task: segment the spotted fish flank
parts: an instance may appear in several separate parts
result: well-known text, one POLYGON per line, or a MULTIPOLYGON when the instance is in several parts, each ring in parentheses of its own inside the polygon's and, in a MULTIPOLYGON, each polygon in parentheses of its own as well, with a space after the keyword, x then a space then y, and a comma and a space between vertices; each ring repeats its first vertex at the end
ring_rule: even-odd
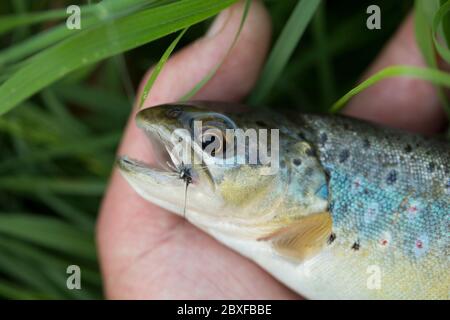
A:
MULTIPOLYGON (((178 214, 183 213, 186 204, 186 217, 193 223, 226 245, 251 259, 298 293, 310 298, 448 299, 450 279, 449 267, 450 245, 450 144, 445 142, 341 116, 299 115, 287 115, 262 111, 243 113, 225 113, 218 111, 216 103, 191 103, 161 106, 141 111, 137 117, 138 124, 156 144, 166 146, 160 152, 163 156, 171 142, 167 134, 177 128, 190 128, 191 119, 203 119, 210 127, 251 129, 272 128, 279 129, 279 169, 274 175, 264 176, 259 174, 262 164, 222 165, 214 161, 189 168, 190 187, 187 202, 183 202, 185 185, 180 178, 180 172, 166 172, 126 158, 119 159, 120 170, 136 191, 149 200, 178 214), (381 272, 381 287, 373 291, 367 284, 367 271, 375 268, 381 272)), ((189 145, 196 155, 204 151, 194 142, 189 145)), ((174 154, 169 154, 175 165, 179 160, 174 154)), ((229 111, 236 105, 226 105, 229 111)))
POLYGON ((404 133, 398 130, 383 128, 364 122, 357 122, 344 117, 331 118, 305 115, 301 121, 306 124, 306 138, 317 142, 320 159, 330 176, 329 187, 334 199, 333 217, 334 227, 337 236, 353 234, 346 242, 348 246, 354 245, 354 239, 360 239, 360 247, 368 246, 372 248, 374 240, 383 251, 374 251, 370 260, 374 262, 378 259, 384 262, 392 260, 387 269, 396 269, 395 256, 400 253, 409 259, 411 264, 417 268, 416 273, 421 275, 421 287, 426 288, 429 281, 434 282, 442 291, 442 298, 447 298, 445 292, 450 284, 449 267, 450 233, 450 194, 448 190, 450 162, 450 147, 448 143, 435 141, 416 135, 404 133), (333 160, 342 155, 340 148, 342 141, 352 140, 356 131, 363 141, 370 138, 373 143, 363 143, 368 147, 358 149, 357 156, 346 162, 333 160), (321 145, 314 133, 317 129, 326 133, 329 138, 326 146, 321 145), (438 285, 438 281, 444 281, 442 285, 438 285))

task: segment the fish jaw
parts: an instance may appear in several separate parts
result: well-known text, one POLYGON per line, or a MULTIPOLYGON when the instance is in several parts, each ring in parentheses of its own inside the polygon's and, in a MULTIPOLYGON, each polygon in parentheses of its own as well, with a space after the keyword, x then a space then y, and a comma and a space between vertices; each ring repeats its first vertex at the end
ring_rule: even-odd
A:
MULTIPOLYGON (((213 215, 205 213, 205 208, 195 208, 191 205, 196 203, 191 198, 186 207, 185 218, 192 223, 229 248, 254 261, 292 289, 298 291, 296 283, 303 283, 302 292, 309 297, 320 297, 320 294, 315 292, 313 288, 309 291, 303 286, 309 282, 298 277, 308 273, 302 271, 305 267, 288 261, 277 254, 269 241, 256 241, 258 234, 251 235, 255 230, 239 226, 234 223, 229 223, 225 220, 210 219, 213 215)), ((175 173, 151 168, 140 161, 131 159, 126 156, 118 157, 117 163, 122 175, 138 194, 145 199, 179 216, 183 216, 183 209, 184 201, 183 197, 185 184, 175 173)), ((191 192, 190 197, 195 197, 191 192)))
POLYGON ((119 170, 122 175, 138 194, 145 199, 177 214, 181 214, 183 206, 183 191, 185 187, 185 183, 179 177, 175 172, 159 170, 161 169, 152 168, 140 161, 132 159, 127 156, 122 156, 118 158, 117 163, 119 170))
POLYGON ((186 180, 182 178, 180 169, 186 156, 182 153, 195 146, 191 143, 190 136, 186 136, 186 132, 178 131, 180 125, 170 118, 166 116, 167 108, 156 107, 151 109, 151 115, 148 114, 148 110, 144 110, 136 115, 136 124, 143 132, 149 140, 153 148, 156 166, 150 165, 142 161, 131 158, 125 155, 117 159, 118 168, 122 175, 138 194, 147 200, 182 217, 188 214, 190 217, 199 216, 199 209, 197 204, 207 200, 211 205, 209 206, 213 211, 218 203, 211 192, 211 185, 198 180, 203 177, 198 174, 193 166, 189 173, 199 181, 190 181, 187 186, 186 180), (188 144, 186 149, 179 150, 173 147, 179 138, 186 140, 188 144))

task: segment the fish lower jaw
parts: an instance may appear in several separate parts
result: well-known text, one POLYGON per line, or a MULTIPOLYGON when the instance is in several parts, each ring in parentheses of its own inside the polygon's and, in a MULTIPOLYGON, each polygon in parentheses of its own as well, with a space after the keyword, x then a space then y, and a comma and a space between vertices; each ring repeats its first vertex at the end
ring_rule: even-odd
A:
MULTIPOLYGON (((226 237, 231 237, 246 241, 248 240, 255 241, 265 234, 264 230, 254 225, 245 225, 234 222, 225 215, 218 215, 217 213, 223 209, 219 204, 215 205, 206 200, 197 203, 210 203, 208 206, 211 212, 204 211, 204 207, 195 207, 189 204, 189 197, 186 211, 184 208, 184 199, 180 198, 176 201, 164 199, 155 194, 150 193, 138 188, 135 188, 136 192, 144 199, 162 208, 187 220, 192 224, 211 235, 217 235, 221 234, 226 237)), ((178 192, 182 192, 181 188, 178 192)))

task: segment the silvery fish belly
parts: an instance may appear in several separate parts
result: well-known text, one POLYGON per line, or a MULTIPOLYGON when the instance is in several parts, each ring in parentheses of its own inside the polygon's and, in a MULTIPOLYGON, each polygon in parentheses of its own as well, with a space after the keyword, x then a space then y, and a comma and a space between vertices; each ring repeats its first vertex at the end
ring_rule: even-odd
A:
POLYGON ((184 217, 219 241, 254 261, 286 285, 305 297, 317 299, 449 299, 450 143, 433 138, 428 138, 341 116, 309 115, 305 114, 287 115, 258 110, 243 113, 240 106, 209 102, 192 102, 159 106, 140 111, 137 116, 137 124, 151 140, 160 165, 152 167, 141 161, 124 156, 119 158, 118 164, 124 176, 138 193, 148 200, 184 217))

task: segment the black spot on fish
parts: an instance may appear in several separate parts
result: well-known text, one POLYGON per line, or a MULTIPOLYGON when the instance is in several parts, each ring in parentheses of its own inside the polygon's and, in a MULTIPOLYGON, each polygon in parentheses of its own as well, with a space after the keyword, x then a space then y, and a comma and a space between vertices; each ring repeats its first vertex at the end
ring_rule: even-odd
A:
POLYGON ((434 162, 430 162, 428 165, 428 167, 427 167, 429 172, 431 173, 434 172, 436 166, 434 162))
POLYGON ((331 233, 327 240, 327 244, 329 245, 333 243, 334 242, 336 238, 336 234, 335 233, 331 233))
POLYGON ((344 125, 343 126, 345 130, 350 130, 350 127, 348 123, 344 123, 344 125))
POLYGON ((408 153, 412 152, 412 146, 409 144, 407 144, 404 150, 406 150, 404 151, 408 153))
POLYGON ((293 160, 293 164, 296 166, 300 166, 302 163, 301 159, 296 158, 294 159, 293 160))
POLYGON ((369 138, 368 140, 367 138, 363 140, 363 146, 366 150, 367 149, 371 147, 371 142, 370 144, 369 138))
POLYGON ((387 177, 386 182, 389 185, 393 185, 397 180, 397 172, 394 170, 393 170, 389 172, 387 177))
POLYGON ((320 133, 319 141, 321 144, 325 144, 328 140, 328 137, 326 133, 322 133, 321 135, 320 133))
POLYGON ((348 149, 344 149, 344 151, 343 149, 339 155, 339 162, 341 163, 345 163, 343 162, 347 161, 350 156, 350 151, 348 149))
POLYGON ((332 212, 333 212, 335 206, 335 202, 333 201, 331 201, 329 205, 329 211, 332 212))
POLYGON ((354 242, 351 248, 353 250, 358 251, 360 248, 360 243, 358 239, 356 242, 354 242))
POLYGON ((312 148, 308 148, 305 152, 306 154, 307 155, 311 157, 315 156, 314 150, 312 148))
POLYGON ((300 138, 302 140, 306 140, 304 135, 302 134, 304 133, 298 132, 297 134, 298 138, 300 138))

